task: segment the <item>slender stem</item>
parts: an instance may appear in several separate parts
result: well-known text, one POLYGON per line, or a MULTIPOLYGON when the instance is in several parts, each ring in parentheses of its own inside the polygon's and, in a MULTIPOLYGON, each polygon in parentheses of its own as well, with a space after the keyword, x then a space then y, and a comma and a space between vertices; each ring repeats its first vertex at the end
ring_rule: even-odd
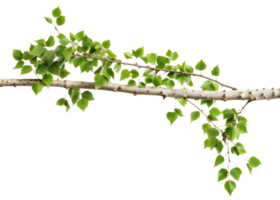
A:
POLYGON ((237 114, 241 114, 241 113, 247 105, 251 102, 252 102, 252 100, 248 100, 246 104, 242 107, 240 112, 237 114))
POLYGON ((229 174, 230 170, 229 172, 230 161, 231 163, 230 158, 229 145, 229 139, 227 139, 228 155, 228 180, 230 180, 229 178, 230 176, 230 172, 229 174))

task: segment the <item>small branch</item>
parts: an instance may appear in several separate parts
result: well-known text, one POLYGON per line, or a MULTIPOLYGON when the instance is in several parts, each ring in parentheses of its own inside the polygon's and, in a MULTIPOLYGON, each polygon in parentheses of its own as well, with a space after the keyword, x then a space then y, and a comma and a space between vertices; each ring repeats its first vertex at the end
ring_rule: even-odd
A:
POLYGON ((242 107, 240 112, 237 114, 241 114, 241 113, 244 109, 252 100, 248 100, 246 104, 242 107))

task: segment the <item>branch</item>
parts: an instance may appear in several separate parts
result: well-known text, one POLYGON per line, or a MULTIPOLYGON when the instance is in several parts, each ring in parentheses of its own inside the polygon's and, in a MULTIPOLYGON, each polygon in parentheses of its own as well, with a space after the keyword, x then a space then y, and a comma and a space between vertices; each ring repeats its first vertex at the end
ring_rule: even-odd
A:
MULTIPOLYGON (((109 85, 105 84, 97 90, 103 90, 128 93, 136 95, 146 95, 161 96, 165 99, 166 97, 175 98, 189 99, 202 100, 221 100, 225 101, 230 100, 259 100, 280 99, 280 89, 276 89, 252 90, 244 90, 214 91, 192 90, 179 89, 159 88, 151 87, 141 88, 137 86, 129 86, 121 84, 115 83, 109 83, 109 85)), ((95 89, 95 83, 93 82, 76 81, 62 80, 54 80, 50 86, 57 87, 72 88, 95 89)), ((9 86, 32 86, 33 83, 38 83, 38 80, 43 81, 40 79, 0 79, 0 87, 9 86)))

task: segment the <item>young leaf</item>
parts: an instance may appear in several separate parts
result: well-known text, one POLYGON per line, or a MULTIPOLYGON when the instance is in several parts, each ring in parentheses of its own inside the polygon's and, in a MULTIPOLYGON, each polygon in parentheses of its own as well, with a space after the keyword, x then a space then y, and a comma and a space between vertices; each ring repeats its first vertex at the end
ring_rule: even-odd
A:
POLYGON ((79 42, 83 40, 84 38, 84 30, 79 32, 76 34, 76 40, 79 42))
POLYGON ((50 36, 46 42, 46 46, 50 47, 54 46, 55 42, 54 37, 52 36, 50 36))
POLYGON ((101 87, 105 84, 107 83, 107 81, 104 75, 98 74, 96 74, 94 78, 95 82, 95 89, 97 89, 101 87))
POLYGON ((156 60, 156 54, 154 53, 149 53, 151 54, 147 54, 147 58, 148 62, 155 65, 156 63, 155 64, 156 60))
POLYGON ((236 143, 237 149, 239 154, 242 154, 247 153, 245 149, 244 150, 244 146, 240 143, 238 142, 236 143))
POLYGON ((153 80, 153 83, 155 87, 157 87, 161 85, 162 81, 162 80, 161 76, 155 76, 153 80))
MULTIPOLYGON (((174 81, 172 80, 168 80, 165 85, 167 88, 171 88, 172 89, 175 85, 174 81)), ((184 99, 183 98, 183 100, 184 100, 184 99)), ((185 99, 185 101, 186 101, 186 100, 185 99)))
POLYGON ((195 69, 202 71, 206 69, 206 65, 203 60, 200 60, 195 67, 195 69))
POLYGON ((61 11, 59 7, 59 5, 57 8, 53 9, 52 13, 53 17, 57 18, 60 17, 62 12, 61 11))
POLYGON ((252 173, 252 168, 249 164, 248 162, 246 165, 250 173, 251 175, 252 173))
POLYGON ((111 44, 110 45, 110 40, 105 40, 107 41, 103 41, 102 46, 107 49, 109 48, 111 44))
POLYGON ((208 123, 206 123, 202 125, 202 130, 203 128, 204 133, 207 133, 208 129, 212 128, 212 126, 208 123))
POLYGON ((114 73, 112 69, 113 68, 107 68, 106 71, 108 75, 110 75, 114 80, 114 73))
POLYGON ((131 86, 135 86, 136 84, 136 82, 132 79, 129 80, 127 85, 131 86))
POLYGON ((47 62, 50 66, 52 64, 55 57, 55 52, 54 51, 50 51, 46 50, 43 55, 42 59, 43 61, 47 61, 47 62))
POLYGON ((65 78, 66 77, 71 73, 69 72, 64 68, 63 67, 60 71, 60 74, 59 75, 61 79, 65 78))
POLYGON ((168 112, 167 115, 166 114, 168 120, 170 121, 170 125, 172 125, 174 121, 178 118, 178 115, 174 112, 168 112))
POLYGON ((59 57, 62 57, 63 55, 63 51, 67 48, 64 46, 61 45, 57 46, 55 50, 55 54, 59 57))
POLYGON ((57 37, 59 39, 67 38, 66 37, 64 34, 60 33, 59 34, 57 37))
POLYGON ((217 137, 219 135, 219 131, 215 128, 209 128, 207 131, 208 138, 210 139, 212 137, 217 137))
POLYGON ((70 108, 70 104, 69 106, 67 99, 64 104, 66 107, 66 111, 67 113, 70 108))
POLYGON ((217 155, 214 159, 214 163, 213 167, 218 167, 224 164, 225 164, 226 160, 226 157, 224 155, 221 154, 217 155))
POLYGON ((73 105, 76 103, 79 98, 80 94, 79 90, 81 89, 78 88, 73 88, 71 91, 71 95, 70 95, 72 103, 73 103, 73 105))
POLYGON ((197 120, 200 116, 200 112, 199 111, 195 111, 191 113, 191 122, 197 120))
POLYGON ((226 109, 222 111, 223 115, 223 119, 230 118, 234 116, 234 114, 230 109, 226 109))
POLYGON ((215 65, 214 66, 210 71, 211 71, 211 75, 213 76, 220 77, 221 75, 221 74, 220 70, 221 72, 220 65, 217 64, 215 65))
POLYGON ((61 106, 65 105, 66 99, 65 98, 61 98, 57 101, 56 105, 61 106))
POLYGON ((87 107, 88 105, 88 100, 86 99, 79 99, 77 102, 77 106, 82 110, 84 111, 87 107))
POLYGON ((237 188, 237 186, 235 182, 236 181, 230 180, 226 180, 223 184, 224 187, 226 192, 229 194, 229 197, 232 197, 232 195, 237 188))
POLYGON ((53 80, 53 78, 52 74, 45 74, 43 77, 43 82, 49 87, 51 84, 53 80))
POLYGON ((139 72, 136 70, 134 69, 130 71, 131 75, 131 79, 132 77, 133 79, 138 77, 139 76, 139 72))
POLYGON ((19 61, 13 69, 19 69, 23 67, 24 63, 23 61, 19 61))
POLYGON ((29 60, 34 57, 28 53, 30 52, 26 51, 24 51, 23 56, 22 54, 22 59, 25 60, 29 60))
POLYGON ((237 125, 237 126, 241 133, 247 133, 247 128, 244 123, 245 122, 240 121, 237 125))
POLYGON ((107 53, 109 58, 110 58, 114 59, 118 56, 116 55, 109 49, 106 50, 107 53))
POLYGON ((124 80, 125 79, 130 77, 130 71, 128 69, 124 69, 123 71, 122 69, 120 81, 124 80))
POLYGON ((208 115, 208 120, 209 118, 208 122, 209 120, 214 121, 218 121, 217 117, 213 115, 208 115))
POLYGON ((125 52, 124 55, 126 59, 132 59, 132 54, 129 52, 125 52))
POLYGON ((36 45, 30 53, 31 55, 40 57, 43 53, 45 50, 43 46, 39 45, 37 45, 37 47, 36 45))
POLYGON ((21 51, 22 50, 13 50, 13 56, 15 60, 20 61, 22 60, 22 55, 23 55, 21 51))
POLYGON ((209 140, 208 138, 209 142, 209 146, 212 151, 213 147, 214 149, 215 147, 219 141, 217 138, 213 137, 212 136, 209 140))
POLYGON ((252 156, 249 160, 249 165, 254 168, 259 166, 261 163, 258 158, 257 158, 253 156, 253 158, 252 156))
POLYGON ((184 108, 187 103, 187 100, 183 99, 178 99, 178 101, 184 108))
POLYGON ((170 57, 172 54, 172 52, 169 48, 167 52, 166 51, 166 56, 170 57))
POLYGON ((35 41, 38 45, 45 46, 45 39, 40 39, 35 41))
POLYGON ((72 48, 66 48, 65 50, 64 48, 63 55, 67 60, 70 60, 72 53, 72 48))
POLYGON ((224 147, 224 146, 221 141, 218 141, 217 144, 216 149, 218 153, 221 153, 224 147))
POLYGON ((47 24, 52 25, 53 23, 53 19, 49 16, 42 15, 44 16, 42 16, 43 18, 47 23, 47 24))
POLYGON ((227 168, 223 167, 219 169, 217 177, 217 182, 220 182, 226 179, 227 177, 228 172, 227 168))
POLYGON ((174 110, 177 115, 183 117, 184 117, 182 113, 181 109, 175 108, 174 110))
POLYGON ((237 181, 239 183, 241 182, 240 177, 241 179, 242 174, 244 174, 244 173, 240 166, 236 166, 232 168, 231 168, 229 172, 229 173, 233 179, 237 181))
POLYGON ((142 82, 139 82, 139 87, 141 88, 145 88, 146 86, 146 84, 142 82))
POLYGON ((90 101, 94 100, 94 98, 91 92, 89 91, 84 91, 82 94, 82 98, 84 99, 88 99, 86 100, 90 101))
POLYGON ((209 139, 207 138, 204 142, 204 149, 208 147, 210 147, 209 144, 209 139))
POLYGON ((65 16, 60 16, 60 17, 56 19, 56 23, 58 26, 62 26, 65 22, 65 16))
POLYGON ((218 116, 221 114, 220 110, 217 108, 215 107, 211 109, 210 112, 211 115, 218 116))
POLYGON ((70 42, 71 41, 67 38, 64 38, 60 39, 59 43, 63 46, 67 46, 70 42))
POLYGON ((246 118, 242 116, 238 116, 238 122, 243 122, 246 127, 247 125, 247 119, 246 118))
POLYGON ((175 61, 179 56, 177 52, 173 52, 170 58, 172 61, 175 61))
POLYGON ((118 74, 121 69, 122 65, 121 64, 116 64, 114 67, 114 69, 118 74))
POLYGON ((71 41, 75 41, 76 39, 76 35, 71 32, 70 33, 70 37, 71 41))
POLYGON ((26 65, 22 67, 21 70, 21 75, 30 73, 32 70, 31 66, 26 65))
POLYGON ((133 56, 137 57, 135 58, 142 57, 143 57, 144 53, 144 47, 140 47, 142 48, 138 48, 135 52, 133 49, 133 56))
POLYGON ((35 95, 36 95, 41 92, 43 88, 43 84, 41 83, 33 83, 32 86, 32 90, 34 91, 35 95))

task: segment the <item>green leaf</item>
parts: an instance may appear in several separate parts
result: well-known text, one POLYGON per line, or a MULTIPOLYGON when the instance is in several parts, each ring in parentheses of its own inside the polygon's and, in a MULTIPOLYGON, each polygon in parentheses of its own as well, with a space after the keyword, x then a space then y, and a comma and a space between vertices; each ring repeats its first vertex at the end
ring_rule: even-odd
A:
POLYGON ((66 77, 71 73, 67 71, 67 70, 63 68, 63 69, 60 70, 60 74, 59 74, 61 79, 65 78, 66 77))
POLYGON ((253 156, 249 159, 249 162, 250 166, 254 168, 259 166, 261 163, 258 158, 257 158, 253 156))
POLYGON ((42 16, 43 18, 47 23, 47 24, 52 25, 53 23, 53 19, 49 16, 42 15, 44 16, 42 16))
POLYGON ((219 131, 215 128, 209 128, 207 131, 208 138, 210 139, 212 137, 217 137, 219 135, 219 131))
POLYGON ((140 83, 138 84, 140 88, 145 88, 146 86, 146 84, 142 82, 138 82, 140 83))
POLYGON ((37 57, 34 57, 30 59, 30 63, 34 65, 35 64, 37 63, 37 57))
POLYGON ((66 111, 67 113, 70 108, 70 104, 69 106, 67 99, 64 104, 66 107, 66 111))
POLYGON ((73 103, 73 105, 76 103, 79 98, 80 94, 80 89, 78 88, 73 88, 71 91, 71 95, 70 95, 72 103, 73 103))
POLYGON ((135 52, 133 49, 133 56, 137 57, 135 58, 142 57, 143 57, 144 53, 144 47, 142 47, 138 48, 135 52))
POLYGON ((45 46, 45 39, 40 39, 35 41, 38 45, 45 46))
POLYGON ((187 103, 187 100, 183 99, 178 99, 178 101, 184 108, 187 103))
POLYGON ((148 60, 146 56, 145 57, 141 57, 141 58, 145 63, 146 65, 148 62, 148 60))
POLYGON ((161 85, 162 81, 162 80, 161 76, 155 76, 153 80, 153 83, 155 87, 157 87, 161 85))
POLYGON ((157 64, 160 65, 165 65, 165 64, 170 62, 170 59, 166 57, 162 56, 157 56, 157 64))
POLYGON ((27 60, 29 60, 33 58, 33 56, 29 54, 29 52, 28 51, 24 51, 23 56, 22 54, 22 59, 27 60))
POLYGON ((235 155, 239 156, 239 152, 237 147, 236 146, 232 146, 234 147, 231 147, 231 153, 233 154, 237 154, 235 155))
POLYGON ((145 83, 147 84, 148 83, 152 83, 155 76, 156 75, 147 75, 149 76, 145 77, 145 83))
POLYGON ((61 106, 65 105, 66 99, 65 98, 61 98, 57 101, 56 105, 61 106))
POLYGON ((49 66, 45 64, 41 65, 39 65, 36 69, 36 74, 39 74, 43 76, 46 74, 47 74, 49 66))
POLYGON ((104 75, 98 74, 96 74, 94 78, 95 82, 95 89, 97 89, 101 87, 105 84, 107 83, 107 81, 104 75))
POLYGON ((36 45, 30 53, 31 55, 40 57, 43 53, 45 50, 43 46, 39 45, 37 45, 37 47, 36 45))
POLYGON ((225 132, 228 136, 231 141, 233 141, 236 137, 238 140, 240 132, 238 128, 234 127, 227 127, 225 130, 225 132))
POLYGON ((67 48, 64 46, 60 45, 58 46, 57 46, 55 50, 55 54, 59 57, 63 56, 63 51, 67 48))
POLYGON ((232 169, 231 169, 230 173, 233 178, 238 181, 239 181, 239 179, 242 173, 241 169, 237 167, 236 167, 232 169))
POLYGON ((206 69, 206 65, 203 60, 200 60, 195 67, 195 69, 202 71, 206 69))
POLYGON ((42 91, 44 85, 41 83, 33 83, 32 86, 32 90, 34 91, 35 95, 36 95, 42 91))
POLYGON ((237 125, 237 126, 241 133, 247 133, 247 128, 244 123, 245 122, 240 121, 237 125))
POLYGON ((126 59, 132 59, 132 54, 129 52, 125 52, 124 55, 126 59))
POLYGON ((48 87, 52 84, 53 78, 52 74, 45 74, 43 77, 43 81, 48 87))
POLYGON ((64 46, 67 46, 70 42, 71 41, 67 38, 64 38, 60 39, 59 43, 64 46))
POLYGON ((13 56, 15 60, 20 61, 22 60, 22 55, 23 55, 21 51, 22 50, 13 50, 13 56))
POLYGON ((172 61, 175 61, 179 56, 177 52, 173 52, 170 58, 172 61))
POLYGON ((218 173, 218 182, 223 180, 227 178, 228 174, 228 173, 227 169, 221 168, 218 173))
POLYGON ((213 137, 212 136, 209 140, 208 138, 209 142, 209 146, 211 150, 216 147, 216 146, 219 141, 217 138, 213 137))
POLYGON ((188 73, 193 73, 193 67, 190 66, 185 64, 184 62, 183 65, 185 65, 185 69, 186 69, 188 73))
POLYGON ((130 71, 131 75, 131 79, 132 77, 133 79, 138 77, 139 76, 139 72, 136 70, 134 69, 130 71))
POLYGON ((252 168, 249 164, 248 162, 246 165, 250 173, 251 175, 252 173, 252 168))
POLYGON ((166 51, 166 56, 170 57, 172 54, 172 52, 169 48, 167 52, 166 51))
POLYGON ((175 108, 174 110, 177 115, 183 117, 184 117, 182 113, 181 109, 175 108))
POLYGON ((128 85, 131 86, 135 86, 136 84, 136 82, 132 79, 131 78, 128 82, 128 85))
POLYGON ((32 70, 31 66, 28 66, 26 65, 22 67, 21 70, 21 75, 30 73, 32 70))
POLYGON ((247 125, 247 119, 246 118, 242 116, 238 116, 238 122, 243 122, 246 127, 247 125))
MULTIPOLYGON (((208 115, 208 118, 212 121, 218 121, 217 117, 213 115, 208 115)), ((209 120, 208 119, 208 121, 209 121, 209 120)))
POLYGON ((122 65, 121 64, 117 64, 114 66, 114 70, 118 73, 121 69, 122 65))
POLYGON ((70 37, 71 41, 75 41, 76 39, 76 35, 71 32, 70 33, 70 37))
POLYGON ((63 55, 67 60, 71 60, 70 59, 72 55, 72 48, 66 48, 65 50, 64 48, 63 55))
POLYGON ((244 146, 240 143, 238 142, 236 143, 237 149, 239 154, 242 154, 247 153, 245 149, 244 150, 244 146))
POLYGON ((90 101, 94 100, 94 98, 91 92, 89 91, 84 91, 82 94, 82 98, 84 99, 88 99, 86 100, 90 101))
POLYGON ((186 77, 184 74, 176 74, 176 76, 175 77, 178 82, 182 85, 184 84, 186 77))
POLYGON ((178 115, 174 112, 168 112, 166 116, 169 121, 170 121, 170 125, 172 125, 174 121, 178 118, 178 115))
POLYGON ((124 80, 125 79, 130 77, 130 71, 128 69, 124 69, 123 71, 122 69, 120 81, 124 80))
POLYGON ((196 120, 200 117, 200 112, 199 111, 195 111, 191 113, 191 122, 195 121, 196 120))
POLYGON ((204 142, 204 149, 208 147, 209 147, 209 139, 207 138, 204 142))
POLYGON ((19 69, 23 67, 24 63, 23 61, 19 61, 13 69, 19 69))
POLYGON ((62 26, 65 22, 65 16, 60 16, 60 17, 56 19, 56 23, 58 26, 62 26))
POLYGON ((108 50, 106 51, 109 57, 113 59, 115 59, 117 57, 110 49, 106 49, 108 50))
POLYGON ((107 41, 103 41, 102 46, 107 49, 109 48, 111 44, 110 45, 110 40, 105 40, 107 41))
POLYGON ((112 69, 113 68, 107 68, 106 71, 108 75, 110 75, 114 80, 114 73, 112 69))
POLYGON ((202 125, 202 130, 203 128, 204 133, 207 133, 208 129, 212 128, 212 126, 208 123, 206 123, 202 125))
POLYGON ((47 61, 47 62, 50 66, 52 64, 55 57, 55 52, 54 51, 50 51, 46 50, 43 55, 42 59, 43 61, 47 61))
POLYGON ((77 42, 81 42, 83 40, 85 36, 85 29, 83 29, 79 31, 76 33, 76 38, 77 42))
POLYGON ((81 113, 84 113, 89 105, 89 101, 86 99, 81 98, 81 100, 80 98, 77 102, 77 108, 83 112, 81 113))
POLYGON ((217 144, 216 149, 218 153, 221 153, 224 147, 224 146, 221 141, 218 141, 217 144))
POLYGON ((223 115, 223 119, 230 118, 234 116, 234 114, 230 109, 226 109, 222 111, 223 115))
POLYGON ((211 72, 213 76, 219 76, 220 72, 220 70, 218 66, 219 65, 215 66, 211 72))
POLYGON ((48 71, 54 75, 58 75, 59 71, 59 63, 58 62, 54 62, 48 69, 48 71))
POLYGON ((215 107, 211 107, 213 108, 210 108, 209 113, 210 115, 214 115, 215 117, 219 117, 222 113, 222 112, 219 108, 215 107))
POLYGON ((209 80, 208 80, 204 82, 200 88, 202 88, 202 90, 209 91, 216 91, 216 90, 215 86, 213 82, 209 80))
POLYGON ((34 48, 35 46, 32 44, 30 44, 29 51, 31 52, 34 48))
POLYGON ((224 157, 222 155, 218 155, 216 158, 214 167, 215 167, 223 163, 224 161, 224 157))
MULTIPOLYGON (((174 81, 172 80, 168 80, 165 85, 167 88, 171 88, 172 89, 175 85, 174 81)), ((183 100, 184 100, 184 99, 183 98, 183 100)), ((186 100, 185 99, 185 101, 186 101, 186 100)))
POLYGON ((156 57, 157 57, 156 53, 149 53, 151 54, 147 54, 147 58, 148 62, 155 65, 156 63, 156 57))
POLYGON ((64 34, 60 33, 59 34, 57 37, 59 39, 67 38, 66 37, 64 34))
POLYGON ((50 47, 54 46, 55 43, 54 36, 50 36, 46 42, 46 46, 50 47))
POLYGON ((228 181, 225 182, 224 187, 226 190, 230 195, 231 197, 232 192, 235 190, 236 186, 235 182, 233 181, 228 180, 228 181))
POLYGON ((59 6, 53 10, 52 13, 53 17, 57 18, 61 16, 61 12, 62 13, 59 7, 59 6))

